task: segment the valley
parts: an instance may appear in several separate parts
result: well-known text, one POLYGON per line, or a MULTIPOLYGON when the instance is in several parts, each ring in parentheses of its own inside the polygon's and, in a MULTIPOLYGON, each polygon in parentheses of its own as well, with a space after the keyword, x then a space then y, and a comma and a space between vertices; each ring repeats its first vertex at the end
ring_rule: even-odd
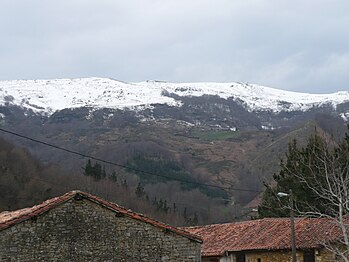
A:
POLYGON ((0 102, 1 128, 38 140, 116 164, 101 163, 107 176, 97 180, 83 175, 88 158, 72 154, 4 133, 2 137, 19 147, 25 148, 45 166, 56 166, 60 171, 45 177, 44 188, 49 187, 52 195, 61 191, 54 184, 61 183, 63 174, 64 187, 86 190, 125 204, 140 212, 148 212, 165 221, 181 225, 185 224, 226 222, 239 218, 246 218, 244 206, 258 197, 263 190, 263 183, 269 183, 273 174, 279 170, 280 159, 284 157, 289 142, 295 138, 300 144, 305 143, 310 134, 318 130, 329 136, 340 137, 345 133, 349 106, 349 92, 343 92, 327 95, 310 95, 297 102, 288 93, 246 84, 173 84, 150 82, 132 84, 106 79, 77 79, 73 80, 0 81, 0 102), (177 210, 178 214, 176 219, 167 212, 177 210), (110 180, 115 173, 115 181, 110 180), (232 87, 238 93, 233 94, 232 87))

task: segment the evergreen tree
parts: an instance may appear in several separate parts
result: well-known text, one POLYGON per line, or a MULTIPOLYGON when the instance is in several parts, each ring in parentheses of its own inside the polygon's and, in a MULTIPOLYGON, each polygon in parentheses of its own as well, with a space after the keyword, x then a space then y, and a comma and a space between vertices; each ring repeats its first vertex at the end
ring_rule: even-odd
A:
POLYGON ((193 225, 197 225, 198 223, 198 215, 196 211, 195 210, 194 215, 192 223, 193 221, 193 225))
POLYGON ((103 180, 106 176, 106 173, 105 168, 103 165, 103 169, 101 164, 97 162, 92 166, 91 161, 92 160, 88 159, 87 163, 84 169, 84 175, 88 176, 92 176, 97 181, 103 178, 103 180))
POLYGON ((113 171, 111 175, 110 174, 109 179, 113 181, 113 182, 117 182, 117 175, 115 171, 113 171))
POLYGON ((152 201, 152 203, 155 207, 156 206, 158 205, 156 195, 152 201))
POLYGON ((97 162, 96 162, 93 168, 93 175, 94 179, 98 181, 99 180, 102 178, 102 168, 101 164, 100 164, 97 162))
MULTIPOLYGON (((315 213, 335 216, 337 213, 336 204, 323 195, 330 191, 332 187, 347 187, 348 176, 349 156, 349 136, 347 133, 344 139, 337 144, 331 143, 317 133, 316 133, 309 138, 307 145, 303 148, 298 147, 296 140, 289 143, 288 150, 285 161, 281 161, 281 171, 273 176, 275 182, 275 186, 266 185, 266 189, 263 195, 262 202, 258 210, 260 217, 270 217, 289 216, 288 204, 289 199, 276 197, 278 192, 284 192, 288 193, 292 188, 297 213, 315 213)), ((344 196, 345 200, 348 201, 348 196, 344 196)))
POLYGON ((163 206, 163 210, 167 213, 169 209, 168 205, 167 204, 167 200, 164 200, 163 206))
POLYGON ((105 179, 107 175, 106 173, 105 166, 103 166, 101 176, 104 180, 105 179))
POLYGON ((161 197, 158 203, 158 210, 162 210, 163 208, 163 201, 161 197))
POLYGON ((87 163, 84 169, 84 175, 87 176, 91 176, 93 172, 93 168, 91 162, 91 161, 92 160, 88 159, 87 163))
POLYGON ((138 198, 143 198, 144 194, 145 196, 145 191, 143 186, 142 186, 140 182, 139 182, 135 190, 135 193, 138 198))
POLYGON ((124 188, 128 188, 127 180, 125 178, 122 183, 122 185, 124 188))
POLYGON ((188 219, 187 209, 185 206, 183 213, 183 217, 185 220, 186 222, 188 219))
POLYGON ((173 205, 173 209, 172 207, 173 210, 173 213, 176 213, 177 211, 176 203, 174 201, 173 205))

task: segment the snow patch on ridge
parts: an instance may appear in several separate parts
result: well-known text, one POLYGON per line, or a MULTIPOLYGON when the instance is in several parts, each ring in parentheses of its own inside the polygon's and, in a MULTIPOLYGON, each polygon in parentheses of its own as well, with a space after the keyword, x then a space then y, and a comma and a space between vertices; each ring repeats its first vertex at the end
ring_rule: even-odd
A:
POLYGON ((340 115, 341 117, 345 122, 349 120, 349 112, 345 112, 347 113, 341 113, 340 115))
POLYGON ((299 93, 275 89, 257 85, 238 83, 170 83, 155 81, 150 81, 135 83, 127 83, 111 79, 103 78, 81 78, 75 79, 33 80, 24 80, 0 81, 0 105, 13 104, 32 110, 38 113, 44 113, 49 115, 58 110, 82 107, 123 109, 127 108, 136 111, 141 111, 148 108, 152 109, 155 104, 165 104, 171 106, 182 106, 181 102, 165 94, 174 94, 178 96, 191 96, 214 95, 226 99, 231 98, 237 100, 241 100, 249 111, 271 111, 275 112, 300 110, 305 111, 311 108, 329 104, 334 107, 338 104, 349 101, 349 92, 345 91, 329 94, 317 94, 299 93))

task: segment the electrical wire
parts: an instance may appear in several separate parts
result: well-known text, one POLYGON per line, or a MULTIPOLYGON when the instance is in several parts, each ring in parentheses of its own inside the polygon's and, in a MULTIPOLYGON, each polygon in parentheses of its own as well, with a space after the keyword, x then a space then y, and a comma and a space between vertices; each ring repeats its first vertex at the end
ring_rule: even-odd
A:
POLYGON ((99 162, 115 166, 132 171, 145 174, 146 175, 154 176, 176 181, 183 183, 190 184, 198 186, 203 186, 215 188, 220 189, 226 191, 234 191, 255 192, 260 193, 261 191, 249 189, 238 188, 230 187, 226 187, 204 183, 196 182, 178 178, 174 178, 169 176, 157 174, 147 171, 120 164, 113 162, 100 158, 69 149, 62 147, 33 138, 11 131, 1 128, 0 127, 0 131, 9 134, 40 144, 59 150, 64 151, 68 153, 91 159, 99 162))

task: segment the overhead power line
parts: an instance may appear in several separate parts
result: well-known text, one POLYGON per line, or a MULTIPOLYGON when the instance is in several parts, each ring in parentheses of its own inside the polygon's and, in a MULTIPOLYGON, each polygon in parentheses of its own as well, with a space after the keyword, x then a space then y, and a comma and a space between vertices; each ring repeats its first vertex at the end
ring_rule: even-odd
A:
POLYGON ((1 128, 0 127, 0 131, 9 134, 37 143, 59 150, 64 151, 68 153, 91 159, 99 162, 115 166, 137 172, 147 175, 159 177, 180 182, 200 186, 204 186, 209 187, 216 188, 227 191, 228 190, 238 191, 251 192, 261 192, 261 191, 249 189, 238 188, 230 187, 226 187, 204 183, 196 182, 178 178, 174 178, 169 176, 157 174, 143 170, 124 165, 113 162, 93 156, 76 151, 72 150, 62 147, 49 143, 36 139, 11 131, 1 128))

